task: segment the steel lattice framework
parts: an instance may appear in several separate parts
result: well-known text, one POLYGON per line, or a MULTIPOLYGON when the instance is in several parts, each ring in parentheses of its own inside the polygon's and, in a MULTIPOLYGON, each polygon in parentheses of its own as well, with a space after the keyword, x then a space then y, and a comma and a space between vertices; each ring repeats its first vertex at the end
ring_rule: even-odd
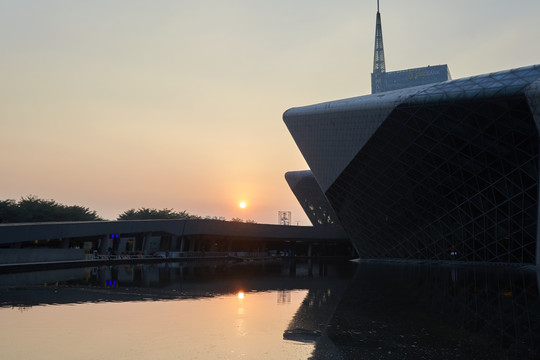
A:
POLYGON ((285 177, 293 193, 299 202, 311 222, 313 226, 332 225, 338 224, 337 217, 325 196, 321 190, 316 180, 311 171, 307 170, 302 171, 294 171, 285 173, 285 177))
MULTIPOLYGON (((510 359, 537 359, 540 351, 540 305, 536 272, 526 271, 504 271, 491 267, 455 267, 423 266, 386 262, 382 264, 362 264, 356 277, 343 295, 327 329, 329 338, 339 340, 339 334, 354 334, 363 340, 358 346, 363 348, 372 341, 376 344, 387 335, 403 334, 397 340, 401 349, 407 349, 407 358, 422 358, 427 354, 416 348, 421 328, 430 334, 426 339, 437 332, 437 341, 448 339, 451 344, 461 343, 461 357, 474 358, 489 351, 491 358, 510 359), (464 346, 472 337, 471 347, 464 346), (376 331, 371 331, 373 323, 377 324, 376 331), (407 335, 412 329, 417 330, 407 335)), ((449 354, 431 352, 429 358, 445 358, 449 354)))
POLYGON ((538 215, 540 99, 540 65, 408 89, 288 110, 284 116, 285 122, 339 219, 362 257, 531 263, 538 262, 538 215))

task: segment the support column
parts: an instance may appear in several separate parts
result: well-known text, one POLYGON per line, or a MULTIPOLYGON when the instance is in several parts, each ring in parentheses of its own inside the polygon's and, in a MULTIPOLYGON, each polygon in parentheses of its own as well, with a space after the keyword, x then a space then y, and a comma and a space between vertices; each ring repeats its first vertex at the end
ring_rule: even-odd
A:
POLYGON ((177 250, 178 244, 178 236, 174 235, 172 235, 171 241, 170 250, 173 251, 177 250))
POLYGON ((105 235, 105 236, 101 238, 100 246, 99 248, 99 252, 102 254, 107 254, 109 248, 112 248, 112 240, 110 239, 105 235))
POLYGON ((150 233, 145 233, 143 237, 143 254, 147 255, 149 254, 149 250, 151 246, 151 240, 152 234, 150 233))
POLYGON ((180 252, 184 252, 185 250, 185 240, 184 236, 181 236, 180 243, 180 252))
POLYGON ((289 260, 289 274, 292 275, 296 275, 296 259, 293 257, 291 257, 287 260, 289 260))

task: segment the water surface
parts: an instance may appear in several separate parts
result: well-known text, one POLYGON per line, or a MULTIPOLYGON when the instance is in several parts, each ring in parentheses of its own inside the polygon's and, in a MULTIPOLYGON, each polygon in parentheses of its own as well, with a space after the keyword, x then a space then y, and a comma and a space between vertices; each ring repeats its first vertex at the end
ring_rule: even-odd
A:
POLYGON ((509 268, 400 263, 298 262, 285 260, 262 263, 157 264, 140 266, 120 266, 58 270, 0 275, 0 356, 9 359, 353 359, 540 359, 540 309, 538 276, 534 271, 509 268))

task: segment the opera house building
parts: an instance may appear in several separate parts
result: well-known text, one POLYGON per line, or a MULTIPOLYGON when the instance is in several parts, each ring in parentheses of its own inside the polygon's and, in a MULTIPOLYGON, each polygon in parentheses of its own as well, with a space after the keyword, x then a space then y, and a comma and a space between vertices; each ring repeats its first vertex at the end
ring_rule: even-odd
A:
POLYGON ((313 205, 311 221, 339 222, 347 233, 361 258, 417 259, 536 264, 540 265, 539 226, 540 65, 489 74, 419 86, 290 109, 283 114, 284 121, 311 171, 290 173, 287 179, 300 201, 299 193, 305 199, 304 210, 313 205))

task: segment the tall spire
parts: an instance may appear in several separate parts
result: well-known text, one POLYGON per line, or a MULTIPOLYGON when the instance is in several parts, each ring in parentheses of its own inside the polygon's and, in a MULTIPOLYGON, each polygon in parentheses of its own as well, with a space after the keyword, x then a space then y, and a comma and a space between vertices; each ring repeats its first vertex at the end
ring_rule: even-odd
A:
POLYGON ((385 91, 384 80, 384 74, 386 70, 385 65, 384 51, 383 42, 382 29, 381 18, 379 10, 379 0, 377 0, 376 28, 375 39, 374 61, 373 65, 372 84, 372 93, 375 93, 385 91))
POLYGON ((381 71, 379 72, 385 72, 385 63, 383 41, 381 18, 379 10, 379 1, 377 1, 376 27, 375 40, 375 46, 374 59, 373 72, 381 71))

